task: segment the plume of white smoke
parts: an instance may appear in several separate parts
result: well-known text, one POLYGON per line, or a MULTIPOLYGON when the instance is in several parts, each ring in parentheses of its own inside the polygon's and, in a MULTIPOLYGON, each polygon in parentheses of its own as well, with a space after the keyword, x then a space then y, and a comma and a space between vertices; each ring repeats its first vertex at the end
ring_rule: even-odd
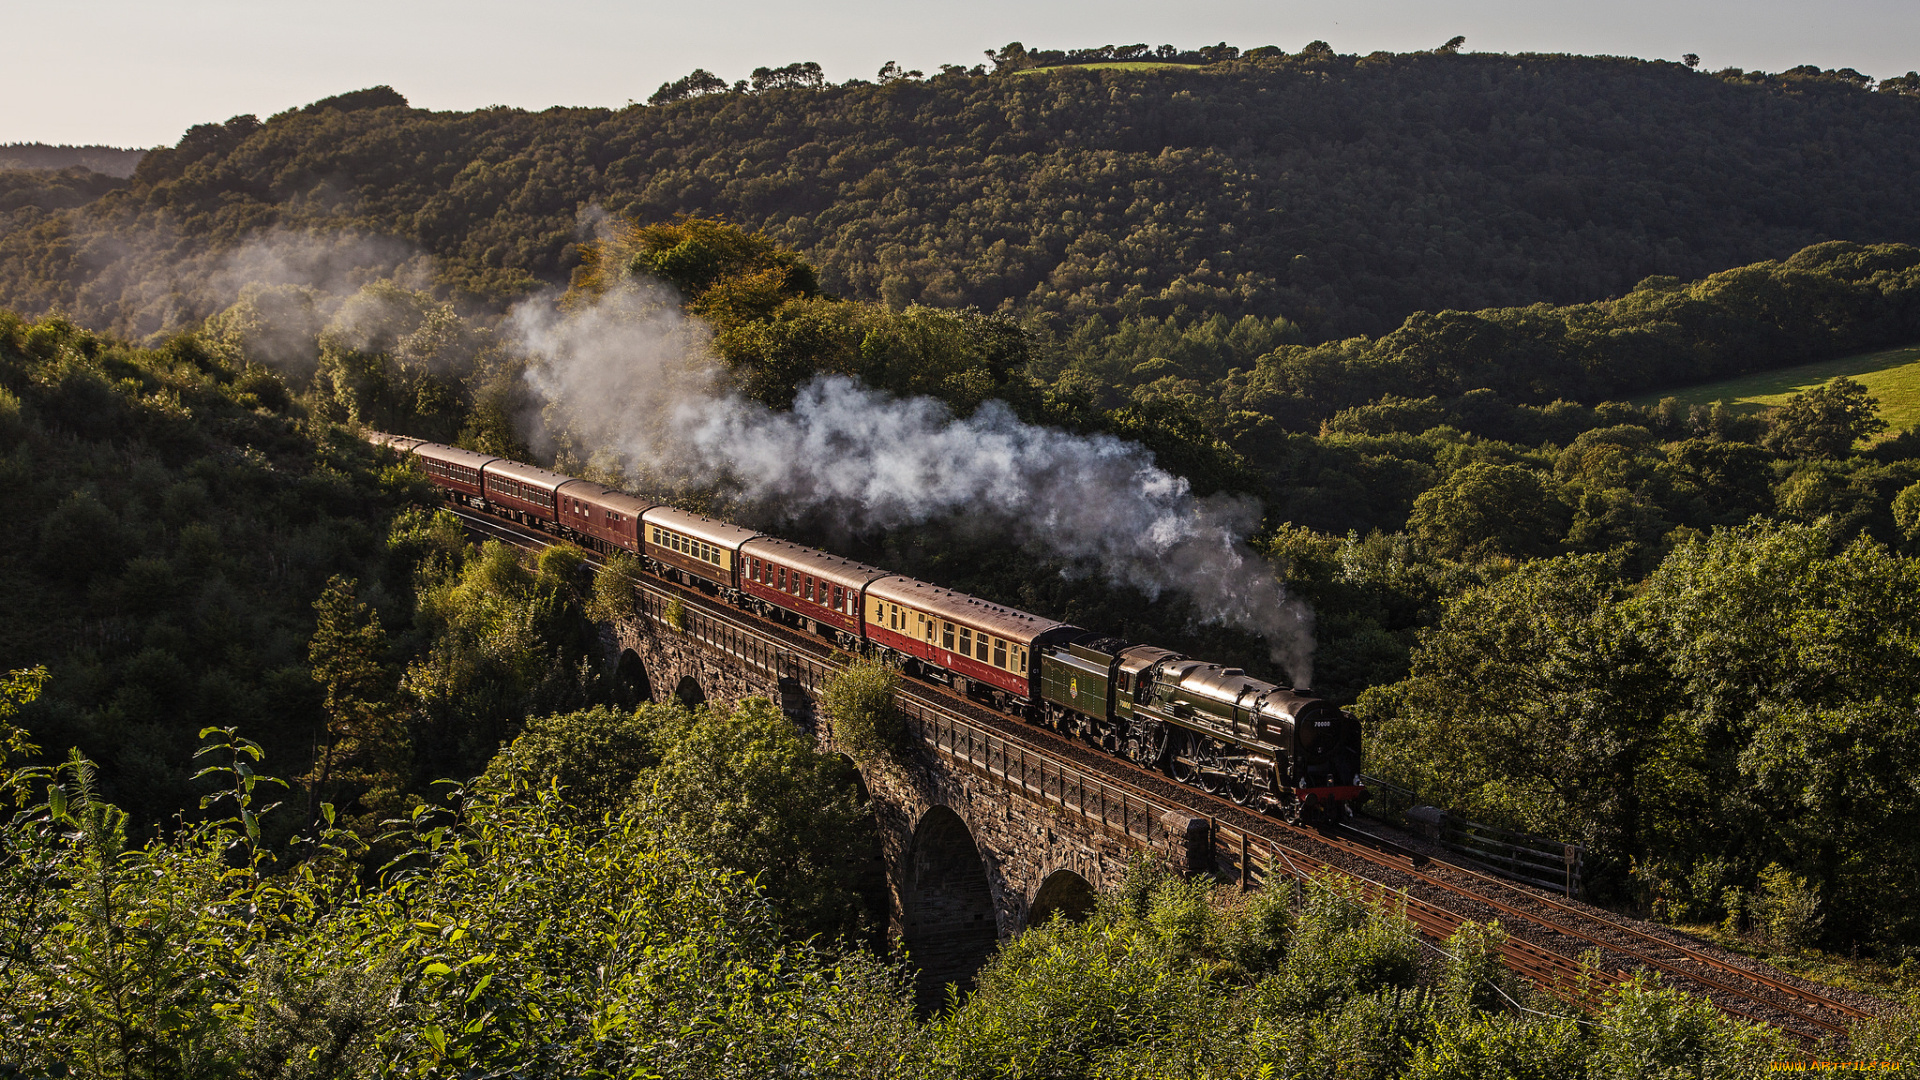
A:
POLYGON ((376 280, 393 280, 410 287, 425 287, 431 276, 431 259, 404 239, 339 230, 271 227, 253 232, 237 244, 225 245, 197 242, 163 219, 149 224, 95 231, 76 255, 83 277, 62 309, 85 326, 137 339, 152 339, 180 331, 241 301, 249 288, 296 289, 311 293, 324 308, 376 280))
POLYGON ((1260 634, 1297 687, 1309 685, 1313 642, 1311 611, 1282 586, 1272 566, 1246 546, 1259 512, 1250 498, 1195 497, 1186 481, 1159 468, 1146 448, 1108 436, 1083 436, 1023 423, 1002 403, 989 402, 969 417, 956 417, 944 404, 927 398, 899 399, 838 376, 819 379, 802 388, 790 412, 777 412, 719 388, 705 350, 706 329, 659 296, 628 293, 563 317, 546 304, 523 304, 510 318, 511 331, 528 354, 528 382, 547 403, 547 424, 616 459, 617 465, 698 484, 723 483, 745 500, 788 517, 827 514, 855 528, 892 528, 954 517, 993 527, 1027 548, 1082 565, 1155 598, 1168 591, 1185 596, 1204 619, 1260 634))

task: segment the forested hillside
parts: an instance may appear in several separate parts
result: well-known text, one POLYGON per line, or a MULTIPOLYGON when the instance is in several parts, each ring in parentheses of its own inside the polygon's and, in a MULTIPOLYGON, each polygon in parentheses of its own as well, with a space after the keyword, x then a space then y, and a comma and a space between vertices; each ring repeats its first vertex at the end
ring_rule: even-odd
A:
MULTIPOLYGON (((1650 274, 1691 278, 1831 239, 1920 242, 1920 103, 1898 79, 1877 92, 1852 73, 1800 69, 1773 76, 1610 58, 1433 53, 1342 57, 1318 42, 1294 55, 1268 48, 1208 64, 1154 69, 948 70, 931 78, 827 85, 803 73, 729 89, 711 78, 656 106, 429 113, 384 88, 348 94, 274 117, 203 125, 143 159, 130 187, 81 208, 12 210, 0 242, 0 303, 30 313, 59 308, 88 325, 141 336, 209 314, 234 297, 227 253, 262 231, 346 230, 400 239, 435 258, 429 275, 446 297, 492 307, 572 274, 590 207, 656 221, 682 212, 725 216, 802 251, 829 292, 858 298, 1084 316, 1287 318, 1313 340, 1387 331, 1415 311, 1590 300, 1622 293, 1650 274)), ((397 262, 406 250, 342 258, 397 262)))
POLYGON ((130 177, 146 151, 141 149, 126 149, 97 145, 77 146, 34 143, 8 143, 0 146, 0 169, 39 170, 60 170, 79 168, 120 179, 130 177))

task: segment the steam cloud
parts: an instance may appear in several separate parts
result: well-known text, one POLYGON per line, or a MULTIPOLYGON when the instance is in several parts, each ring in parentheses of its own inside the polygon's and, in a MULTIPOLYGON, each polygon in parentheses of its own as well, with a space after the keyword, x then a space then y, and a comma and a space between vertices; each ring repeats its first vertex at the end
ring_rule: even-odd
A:
POLYGON ((1259 517, 1252 499, 1195 496, 1186 481, 1156 466, 1147 449, 1109 436, 1080 436, 1024 423, 1001 403, 991 401, 964 419, 930 398, 898 399, 842 377, 819 378, 802 389, 791 412, 779 413, 719 388, 704 352, 708 332, 663 296, 634 292, 563 317, 541 303, 523 304, 510 318, 510 328, 529 357, 528 382, 545 401, 546 428, 599 453, 598 464, 690 483, 723 485, 758 507, 788 518, 825 514, 856 528, 894 528, 954 517, 990 527, 1029 549, 1095 568, 1111 583, 1133 586, 1152 598, 1170 591, 1188 597, 1202 618, 1261 635, 1297 687, 1309 686, 1313 643, 1311 610, 1287 593, 1271 566, 1244 543, 1259 517))
POLYGON ((77 255, 85 278, 64 308, 83 325, 137 339, 177 332, 232 304, 249 290, 302 291, 313 293, 323 305, 336 303, 369 282, 386 279, 421 288, 430 279, 430 259, 407 242, 392 238, 342 231, 304 230, 275 226, 255 232, 233 247, 197 245, 186 241, 175 228, 165 222, 145 228, 121 230, 92 238, 77 255))

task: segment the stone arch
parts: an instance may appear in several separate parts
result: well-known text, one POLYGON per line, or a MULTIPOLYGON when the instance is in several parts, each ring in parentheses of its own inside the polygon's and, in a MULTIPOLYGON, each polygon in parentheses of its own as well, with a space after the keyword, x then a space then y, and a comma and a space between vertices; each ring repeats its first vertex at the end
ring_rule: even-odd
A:
POLYGON ((971 987, 973 976, 989 957, 998 941, 998 919, 986 869, 967 823, 952 809, 944 805, 931 808, 914 830, 902 893, 904 941, 917 971, 916 997, 923 1010, 935 1007, 942 1001, 947 984, 957 984, 964 990, 971 987))
POLYGON ((704 704, 707 700, 706 694, 696 679, 691 675, 686 675, 679 680, 673 695, 674 699, 683 706, 691 708, 704 704))
POLYGON ((848 766, 852 772, 855 786, 856 798, 861 805, 866 805, 870 803, 872 797, 864 773, 860 772, 859 764, 851 755, 844 752, 839 752, 834 755, 848 766))
POLYGON ((870 932, 866 937, 867 944, 877 953, 884 951, 887 945, 888 920, 890 900, 887 859, 881 833, 881 822, 864 775, 851 755, 841 753, 834 755, 843 767, 847 782, 858 806, 862 807, 874 827, 870 844, 851 845, 848 854, 853 861, 846 867, 847 878, 857 894, 870 932))
POLYGON ((650 679, 644 663, 633 649, 627 649, 621 653, 615 671, 615 689, 623 705, 637 705, 652 702, 652 689, 650 679))
POLYGON ((1039 887, 1029 908, 1026 922, 1028 927, 1037 926, 1056 916, 1075 922, 1081 922, 1091 914, 1097 898, 1092 886, 1080 873, 1067 869, 1058 869, 1047 875, 1039 887))

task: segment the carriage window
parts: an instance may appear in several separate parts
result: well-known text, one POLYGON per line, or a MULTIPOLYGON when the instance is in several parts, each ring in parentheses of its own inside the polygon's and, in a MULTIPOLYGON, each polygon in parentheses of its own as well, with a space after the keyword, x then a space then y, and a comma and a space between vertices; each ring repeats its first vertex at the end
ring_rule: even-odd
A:
POLYGON ((977 639, 976 656, 979 661, 986 662, 989 658, 989 637, 984 633, 979 635, 977 639))
POLYGON ((994 639, 994 665, 1003 669, 1008 668, 1007 657, 1007 643, 999 639, 994 639))
POLYGON ((952 651, 955 646, 955 627, 950 623, 942 622, 942 648, 948 651, 952 651))
POLYGON ((779 590, 785 591, 787 586, 787 572, 785 567, 779 567, 777 570, 777 586, 779 590))
POLYGON ((805 580, 804 596, 807 601, 813 602, 815 598, 815 582, 812 576, 808 575, 805 580))
POLYGON ((834 585, 832 592, 832 608, 837 611, 842 609, 844 602, 844 590, 840 585, 834 585))
POLYGON ((972 633, 969 628, 961 627, 958 631, 959 646, 957 651, 964 655, 970 655, 972 651, 972 633))

